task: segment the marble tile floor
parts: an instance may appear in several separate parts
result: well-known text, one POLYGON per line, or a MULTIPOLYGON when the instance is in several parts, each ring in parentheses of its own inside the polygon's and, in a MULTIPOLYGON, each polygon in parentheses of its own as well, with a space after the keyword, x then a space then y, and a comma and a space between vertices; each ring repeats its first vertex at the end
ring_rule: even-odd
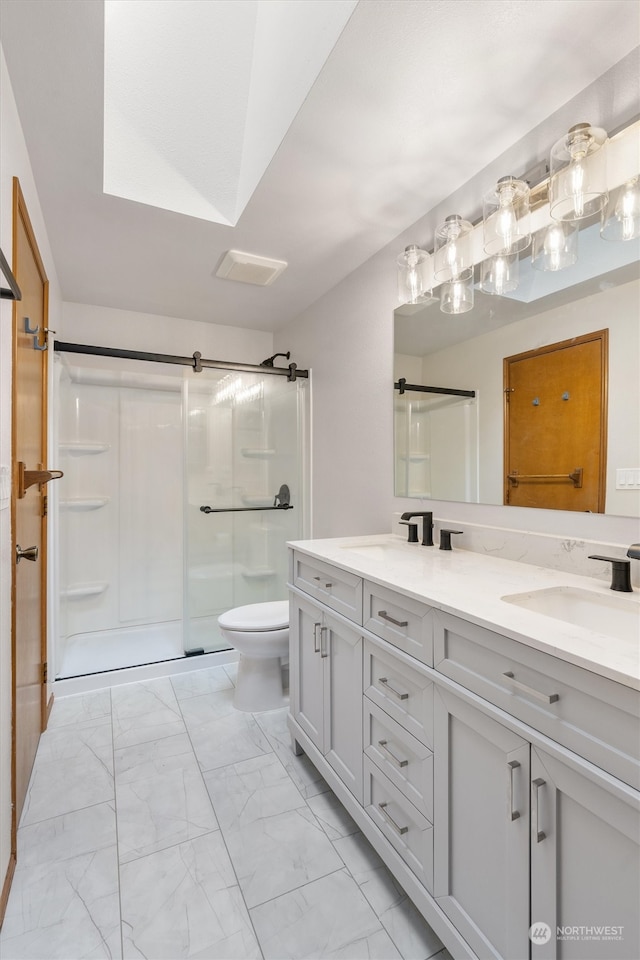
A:
POLYGON ((0 937, 1 960, 80 960, 87 957, 224 960, 306 958, 451 960, 447 951, 404 894, 309 760, 291 753, 285 709, 254 715, 237 712, 232 705, 235 664, 57 699, 38 752, 19 831, 17 867, 0 937))

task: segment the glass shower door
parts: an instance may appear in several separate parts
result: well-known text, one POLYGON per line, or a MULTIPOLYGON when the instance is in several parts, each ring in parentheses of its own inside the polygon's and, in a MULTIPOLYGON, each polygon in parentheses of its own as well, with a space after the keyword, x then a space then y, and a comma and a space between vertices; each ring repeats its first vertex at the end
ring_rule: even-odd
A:
POLYGON ((288 382, 286 377, 207 370, 185 382, 185 558, 185 610, 184 639, 186 656, 228 648, 217 627, 217 616, 233 607, 270 600, 286 599, 287 563, 286 540, 299 538, 303 531, 301 443, 305 381, 288 382))

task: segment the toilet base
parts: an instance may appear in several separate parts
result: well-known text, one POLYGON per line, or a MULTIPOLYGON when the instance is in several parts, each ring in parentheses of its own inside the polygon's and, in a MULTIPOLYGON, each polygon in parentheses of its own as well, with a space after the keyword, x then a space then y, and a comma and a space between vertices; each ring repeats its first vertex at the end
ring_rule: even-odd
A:
POLYGON ((281 659, 277 657, 254 659, 241 654, 239 662, 236 686, 233 702, 235 708, 244 712, 261 712, 281 708, 287 704, 288 698, 283 692, 281 659))

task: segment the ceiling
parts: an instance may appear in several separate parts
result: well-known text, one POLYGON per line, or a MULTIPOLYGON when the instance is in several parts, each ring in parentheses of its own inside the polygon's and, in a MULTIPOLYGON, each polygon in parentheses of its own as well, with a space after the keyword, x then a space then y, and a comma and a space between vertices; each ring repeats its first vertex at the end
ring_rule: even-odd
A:
MULTIPOLYGON (((246 130, 243 150, 257 160, 238 197, 227 203, 226 224, 150 202, 141 202, 104 192, 105 69, 103 0, 0 0, 0 33, 41 202, 64 300, 263 330, 275 330, 287 323, 629 53, 638 43, 637 4, 622 0, 362 0, 353 9, 339 0, 321 0, 333 8, 336 42, 327 34, 324 49, 298 59, 305 76, 290 98, 289 115, 271 108, 288 82, 277 70, 291 58, 273 41, 244 55, 243 71, 267 67, 273 96, 252 101, 264 122, 246 130), (229 248, 289 262, 273 286, 261 287, 215 278, 215 270, 229 248)), ((189 63, 207 48, 194 8, 225 6, 245 16, 255 0, 163 0, 180 8, 180 26, 165 62, 181 79, 164 87, 169 145, 180 137, 183 156, 193 155, 208 187, 216 180, 207 169, 206 151, 224 151, 230 141, 219 117, 235 118, 234 137, 240 136, 232 96, 237 83, 219 83, 219 112, 192 110, 199 72, 193 68, 194 98, 189 96, 189 63)), ((279 11, 288 32, 299 31, 307 44, 318 25, 300 14, 310 0, 269 0, 279 11)), ((141 56, 132 84, 144 84, 149 76, 141 56)), ((229 25, 224 41, 244 31, 229 25)), ((220 171, 220 155, 215 153, 210 168, 220 171)), ((250 99, 245 75, 245 108, 250 99)))

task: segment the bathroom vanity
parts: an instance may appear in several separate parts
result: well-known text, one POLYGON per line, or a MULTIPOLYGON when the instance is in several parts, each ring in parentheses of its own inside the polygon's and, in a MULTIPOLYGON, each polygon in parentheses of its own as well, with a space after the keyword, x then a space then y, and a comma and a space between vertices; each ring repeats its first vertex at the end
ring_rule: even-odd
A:
POLYGON ((295 750, 307 754, 454 958, 609 960, 640 957, 640 593, 614 595, 602 581, 461 550, 443 551, 389 536, 290 543, 290 729, 295 750))

